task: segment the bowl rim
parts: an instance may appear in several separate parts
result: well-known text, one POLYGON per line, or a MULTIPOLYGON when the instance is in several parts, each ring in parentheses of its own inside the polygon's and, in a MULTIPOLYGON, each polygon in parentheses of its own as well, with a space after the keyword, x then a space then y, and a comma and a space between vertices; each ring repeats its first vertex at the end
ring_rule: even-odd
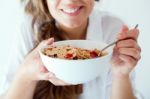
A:
MULTIPOLYGON (((110 55, 111 55, 111 51, 108 51, 113 48, 111 47, 106 50, 106 52, 110 52, 105 55, 101 57, 92 58, 88 59, 80 60, 70 60, 58 58, 49 57, 49 56, 43 54, 42 51, 43 49, 47 47, 48 46, 46 46, 42 47, 39 51, 40 57, 42 55, 48 58, 53 59, 59 60, 62 61, 79 61, 77 62, 81 61, 85 61, 94 60, 106 57, 110 55)), ((69 41, 73 42, 71 41, 75 42, 78 41, 79 43, 79 41, 83 42, 81 41, 87 42, 85 41, 94 42, 100 42, 106 45, 108 44, 99 40, 64 40, 62 41, 57 41, 52 44, 53 45, 54 45, 61 42, 71 42, 69 41)), ((100 50, 99 47, 98 50, 100 50)))

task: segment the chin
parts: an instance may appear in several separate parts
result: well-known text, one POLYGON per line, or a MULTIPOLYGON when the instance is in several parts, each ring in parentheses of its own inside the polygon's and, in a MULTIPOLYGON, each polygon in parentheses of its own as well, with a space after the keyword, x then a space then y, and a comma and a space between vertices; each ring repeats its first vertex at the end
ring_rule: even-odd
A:
POLYGON ((80 26, 81 25, 66 25, 67 28, 76 28, 80 26))
POLYGON ((76 28, 80 26, 81 26, 82 23, 78 22, 77 24, 77 22, 73 23, 75 22, 71 23, 73 22, 69 23, 71 22, 67 23, 67 21, 64 25, 65 27, 72 28, 76 28))

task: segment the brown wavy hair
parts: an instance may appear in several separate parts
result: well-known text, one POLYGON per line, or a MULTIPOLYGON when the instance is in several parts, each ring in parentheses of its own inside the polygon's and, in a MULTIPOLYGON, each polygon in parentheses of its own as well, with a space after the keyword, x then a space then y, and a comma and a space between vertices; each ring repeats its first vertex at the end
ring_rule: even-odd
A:
MULTIPOLYGON (((47 39, 54 36, 55 40, 63 40, 63 38, 60 32, 62 32, 56 27, 54 18, 51 16, 49 11, 48 8, 46 0, 28 0, 25 6, 25 12, 30 15, 31 15, 32 19, 32 28, 34 32, 34 35, 36 39, 37 44, 43 40, 47 39)), ((52 82, 46 81, 39 81, 36 87, 33 99, 77 99, 77 98, 82 92, 82 87, 84 86, 80 85, 62 86, 56 86, 51 83, 52 82)), ((26 0, 22 0, 22 2, 26 2, 26 0)), ((97 1, 99 0, 94 0, 97 1)))

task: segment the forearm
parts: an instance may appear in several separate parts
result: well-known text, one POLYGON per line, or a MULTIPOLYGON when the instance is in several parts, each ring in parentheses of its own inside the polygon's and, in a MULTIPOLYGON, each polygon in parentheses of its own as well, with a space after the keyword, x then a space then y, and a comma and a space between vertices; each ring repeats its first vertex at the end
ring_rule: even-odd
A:
POLYGON ((111 99, 135 99, 132 88, 132 83, 131 85, 130 77, 128 76, 115 76, 114 78, 113 76, 112 87, 112 92, 111 99))
POLYGON ((17 77, 13 80, 13 81, 8 91, 3 98, 4 99, 33 99, 33 96, 36 85, 37 82, 33 82, 23 79, 23 76, 22 79, 17 77))

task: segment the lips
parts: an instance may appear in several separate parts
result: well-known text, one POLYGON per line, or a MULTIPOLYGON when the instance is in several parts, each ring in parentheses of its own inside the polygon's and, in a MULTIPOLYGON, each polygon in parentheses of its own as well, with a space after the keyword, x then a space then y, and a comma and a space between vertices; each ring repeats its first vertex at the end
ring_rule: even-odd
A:
POLYGON ((71 16, 78 15, 81 11, 83 7, 84 6, 78 6, 80 7, 68 8, 61 9, 61 10, 64 14, 71 15, 71 16))

